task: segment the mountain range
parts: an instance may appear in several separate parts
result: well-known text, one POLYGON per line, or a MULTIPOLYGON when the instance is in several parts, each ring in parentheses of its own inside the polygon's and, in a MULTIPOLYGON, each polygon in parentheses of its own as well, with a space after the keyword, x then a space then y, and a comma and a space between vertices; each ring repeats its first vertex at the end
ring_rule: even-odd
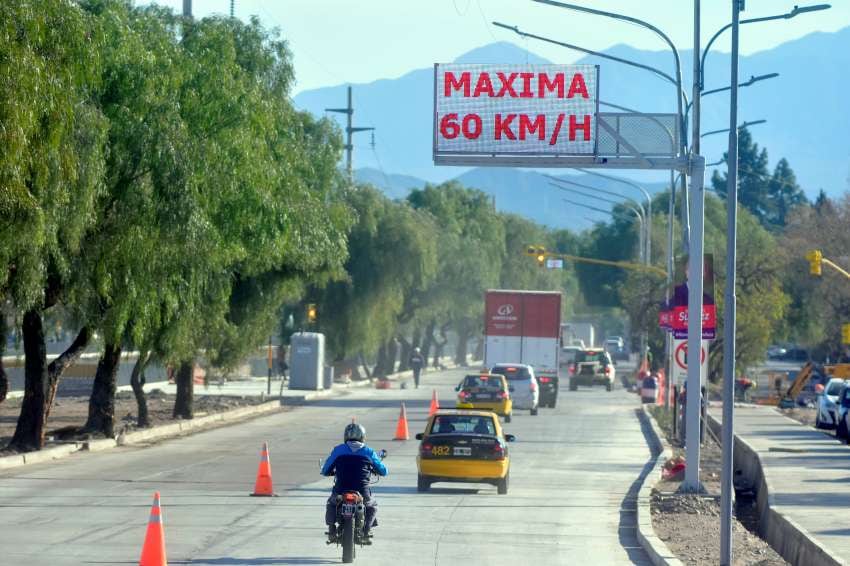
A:
MULTIPOLYGON (((833 33, 814 33, 768 50, 741 57, 739 77, 742 82, 751 76, 777 72, 780 76, 739 90, 739 121, 768 120, 751 129, 756 142, 768 150, 771 168, 782 156, 788 159, 807 195, 812 199, 821 188, 834 197, 850 188, 850 144, 846 139, 850 123, 846 92, 850 92, 850 26, 833 33)), ((422 181, 435 182, 457 177, 494 195, 508 207, 547 202, 552 194, 540 194, 540 174, 499 168, 475 170, 457 167, 434 167, 432 159, 433 68, 412 70, 401 77, 354 85, 354 125, 376 127, 374 148, 364 133, 355 136, 355 161, 361 178, 370 177, 378 187, 395 187, 393 195, 401 197, 406 187, 422 181)), ((648 112, 675 112, 675 87, 645 71, 589 55, 576 63, 600 64, 600 100, 648 112)), ((548 63, 545 59, 509 42, 497 42, 477 48, 456 58, 457 63, 548 63)), ((325 108, 344 106, 346 84, 301 92, 293 100, 298 107, 322 116, 325 108)), ((639 50, 622 44, 606 49, 604 53, 659 68, 673 75, 672 52, 639 50)), ((703 97, 701 119, 702 133, 728 127, 728 92, 703 97)), ((711 89, 729 85, 729 54, 712 52, 707 59, 704 88, 711 89)), ((704 137, 701 152, 710 163, 721 159, 728 137, 721 134, 704 137)), ((692 50, 681 51, 684 88, 690 93, 692 50)), ((666 177, 660 173, 652 178, 660 184, 666 177)))

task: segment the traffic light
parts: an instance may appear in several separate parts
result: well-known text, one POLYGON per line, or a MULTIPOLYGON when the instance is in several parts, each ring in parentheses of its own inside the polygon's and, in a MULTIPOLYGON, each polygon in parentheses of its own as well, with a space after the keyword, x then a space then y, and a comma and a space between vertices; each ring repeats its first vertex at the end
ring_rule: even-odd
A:
POLYGON ((841 331, 842 340, 842 344, 846 345, 850 345, 850 324, 842 324, 841 331))
POLYGON ((315 323, 317 320, 317 309, 316 304, 311 303, 306 306, 306 316, 308 323, 315 323))
POLYGON ((812 250, 807 253, 805 257, 809 261, 810 265, 810 274, 816 276, 822 276, 822 252, 819 250, 812 250))
POLYGON ((546 262, 546 250, 544 246, 538 246, 534 245, 532 246, 527 246, 525 254, 535 258, 537 262, 539 267, 544 267, 546 262))

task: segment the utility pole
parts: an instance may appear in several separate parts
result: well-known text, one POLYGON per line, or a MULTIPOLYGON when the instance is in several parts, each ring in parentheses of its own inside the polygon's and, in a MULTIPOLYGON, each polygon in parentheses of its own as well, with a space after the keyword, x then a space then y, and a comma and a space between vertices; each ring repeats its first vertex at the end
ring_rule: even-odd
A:
MULTIPOLYGON (((688 357, 686 408, 686 466, 685 480, 682 486, 685 491, 698 492, 701 486, 699 478, 701 419, 702 397, 701 393, 702 379, 702 324, 704 257, 704 185, 705 159, 699 153, 699 133, 700 91, 699 87, 700 65, 699 56, 694 56, 693 119, 693 141, 690 156, 691 197, 686 205, 690 207, 690 230, 688 246, 688 326, 687 339, 688 357)), ((700 0, 694 0, 694 53, 700 53, 700 0)))
POLYGON ((230 0, 230 17, 233 18, 235 17, 235 0, 230 0))
POLYGON ((349 183, 353 185, 353 170, 352 166, 353 150, 353 134, 358 132, 375 130, 375 127, 354 127, 352 124, 354 110, 352 100, 352 88, 349 84, 347 88, 347 108, 326 108, 325 111, 330 112, 342 113, 347 115, 347 125, 345 129, 346 135, 346 142, 345 146, 346 154, 346 167, 349 183))
POLYGON ((183 0, 183 16, 191 18, 193 16, 192 9, 192 0, 183 0))
POLYGON ((720 565, 727 566, 732 565, 732 498, 734 465, 733 460, 734 425, 733 416, 736 340, 736 271, 738 142, 737 113, 738 78, 739 18, 745 0, 732 0, 731 76, 730 103, 730 124, 728 149, 727 198, 727 275, 724 306, 723 379, 723 416, 721 438, 722 455, 721 470, 721 532, 720 565))

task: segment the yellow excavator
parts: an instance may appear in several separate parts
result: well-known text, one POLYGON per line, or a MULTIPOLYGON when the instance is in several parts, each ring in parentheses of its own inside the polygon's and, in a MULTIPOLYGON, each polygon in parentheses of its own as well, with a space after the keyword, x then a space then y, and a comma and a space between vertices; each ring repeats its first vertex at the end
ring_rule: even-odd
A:
MULTIPOLYGON (((796 399, 808 381, 814 373, 814 364, 810 361, 798 372, 795 378, 779 402, 779 408, 794 408, 796 399)), ((836 364, 823 366, 827 375, 832 378, 850 379, 850 363, 840 363, 836 364)))

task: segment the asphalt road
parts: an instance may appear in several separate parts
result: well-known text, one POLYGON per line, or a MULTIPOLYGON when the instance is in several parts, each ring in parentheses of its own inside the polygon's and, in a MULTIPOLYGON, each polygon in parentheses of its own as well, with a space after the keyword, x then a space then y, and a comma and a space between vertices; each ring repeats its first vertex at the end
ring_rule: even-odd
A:
POLYGON ((636 414, 637 398, 621 390, 581 389, 575 393, 562 389, 558 409, 541 409, 540 415, 518 414, 505 428, 519 439, 511 447, 511 482, 509 495, 499 496, 492 485, 437 484, 427 495, 415 492, 417 441, 392 442, 401 399, 406 400, 412 435, 422 430, 433 386, 446 406, 454 401, 453 387, 465 372, 457 370, 425 375, 423 388, 360 391, 249 422, 147 447, 121 448, 103 453, 75 455, 64 461, 0 473, 0 564, 16 565, 138 564, 153 492, 161 491, 169 564, 234 565, 339 564, 340 547, 324 545, 323 512, 331 480, 318 477, 318 463, 340 439, 343 427, 353 416, 368 429, 370 446, 387 449, 390 474, 373 489, 380 504, 374 546, 358 550, 357 562, 373 564, 650 564, 635 538, 635 483, 646 470, 650 455, 636 414), (250 498, 263 440, 269 441, 276 498, 250 498))

